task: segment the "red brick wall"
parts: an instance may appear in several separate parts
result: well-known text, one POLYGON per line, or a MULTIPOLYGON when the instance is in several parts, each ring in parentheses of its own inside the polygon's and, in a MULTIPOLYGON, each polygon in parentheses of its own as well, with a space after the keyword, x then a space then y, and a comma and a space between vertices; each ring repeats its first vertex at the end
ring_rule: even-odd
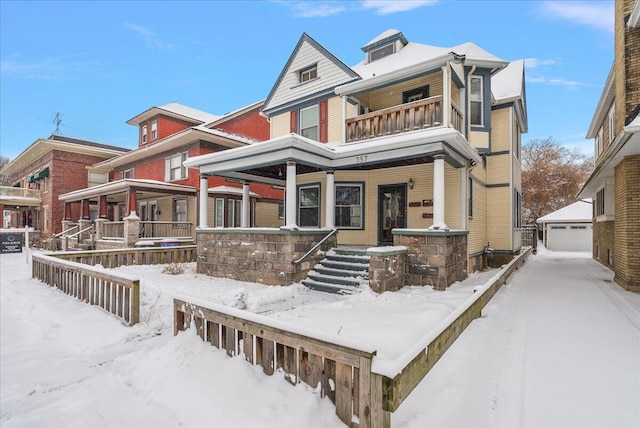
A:
POLYGON ((224 131, 245 137, 251 138, 258 141, 264 141, 270 139, 270 128, 267 119, 259 114, 259 110, 257 109, 219 125, 218 128, 224 131))
POLYGON ((191 123, 163 116, 158 115, 145 122, 141 122, 139 125, 139 146, 144 146, 153 144, 162 139, 195 125, 195 123, 191 123), (151 136, 152 122, 157 119, 158 134, 156 138, 152 140, 151 136), (147 142, 143 144, 142 141, 142 127, 146 124, 147 126, 147 142))

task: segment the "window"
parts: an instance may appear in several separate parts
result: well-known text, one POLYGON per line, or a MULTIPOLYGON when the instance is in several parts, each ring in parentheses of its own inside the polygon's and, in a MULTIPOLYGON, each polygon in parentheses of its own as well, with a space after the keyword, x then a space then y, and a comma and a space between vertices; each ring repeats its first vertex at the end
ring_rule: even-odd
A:
POLYGON ((228 199, 227 202, 228 207, 227 212, 227 227, 241 227, 242 201, 237 199, 228 199))
POLYGON ((429 97, 429 85, 422 87, 413 89, 403 92, 403 103, 408 103, 419 100, 429 97))
POLYGON ((482 77, 473 76, 475 77, 471 77, 470 93, 471 115, 471 124, 476 125, 483 126, 483 82, 482 77))
POLYGON ((610 110, 608 116, 609 138, 609 144, 610 144, 614 141, 615 137, 615 109, 613 105, 610 110))
POLYGON ((336 227, 345 228, 363 228, 363 184, 350 183, 348 184, 337 184, 335 188, 335 223, 336 227))
POLYGON ((147 126, 146 124, 142 126, 141 135, 141 140, 143 144, 147 142, 147 126))
POLYGON ((603 186, 603 188, 599 190, 596 194, 595 209, 595 214, 596 216, 600 216, 605 215, 605 189, 603 186))
POLYGON ((317 78, 317 64, 313 65, 305 68, 299 71, 299 82, 301 83, 312 80, 317 78))
POLYGON ((596 154, 599 155, 603 150, 603 128, 600 128, 596 137, 596 145, 597 149, 596 150, 596 154))
POLYGON ((187 198, 183 198, 179 199, 173 199, 173 222, 187 222, 187 198))
POLYGON ((310 139, 318 141, 319 133, 319 127, 318 106, 314 105, 300 110, 300 135, 301 135, 310 139))
POLYGON ((43 210, 43 229, 45 232, 49 231, 49 211, 48 207, 44 207, 43 210))
POLYGON ((320 190, 319 185, 314 185, 312 186, 299 187, 299 225, 303 227, 320 227, 320 190))
POLYGON ((157 137, 157 128, 158 128, 157 124, 157 120, 153 120, 151 126, 151 140, 155 140, 157 137))
POLYGON ((473 178, 469 176, 468 181, 468 217, 471 218, 473 217, 473 178))
POLYGON ((284 219, 285 217, 285 207, 284 203, 279 203, 278 206, 278 218, 280 219, 284 219))
POLYGON ((101 184, 107 183, 108 181, 108 172, 90 171, 88 173, 88 187, 92 187, 101 184))
POLYGON ((134 178, 134 176, 133 169, 127 169, 122 171, 121 170, 120 177, 121 175, 121 179, 130 179, 134 178))
POLYGON ((188 170, 187 168, 183 166, 183 162, 188 159, 188 154, 189 153, 185 152, 174 155, 165 159, 165 181, 173 181, 177 180, 186 179, 188 170))
POLYGON ((395 49, 393 43, 388 44, 376 49, 369 52, 369 62, 372 62, 385 57, 394 53, 395 49))
POLYGON ((522 218, 521 201, 521 193, 514 189, 513 212, 514 217, 513 220, 513 227, 517 229, 522 227, 522 221, 521 216, 522 218))
POLYGON ((224 199, 222 198, 216 198, 215 203, 215 227, 224 227, 224 199))

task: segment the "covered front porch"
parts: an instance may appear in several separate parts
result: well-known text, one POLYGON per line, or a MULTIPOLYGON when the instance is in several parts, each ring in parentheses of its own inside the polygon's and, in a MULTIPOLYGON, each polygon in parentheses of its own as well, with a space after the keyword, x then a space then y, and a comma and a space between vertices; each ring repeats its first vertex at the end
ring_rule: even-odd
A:
POLYGON ((409 268, 403 270, 401 284, 426 284, 442 288, 466 275, 467 200, 468 167, 482 160, 459 132, 450 128, 440 128, 435 130, 414 132, 345 145, 322 144, 295 134, 291 134, 256 145, 189 159, 184 166, 199 168, 202 182, 206 182, 208 175, 217 175, 241 181, 246 190, 252 180, 285 188, 284 226, 280 228, 251 228, 246 220, 241 228, 212 228, 207 222, 207 204, 200 200, 200 222, 196 234, 199 251, 198 269, 211 275, 273 284, 286 285, 302 280, 324 256, 324 252, 340 245, 356 245, 374 249, 369 256, 401 254, 409 268), (235 274, 240 263, 243 267, 240 277, 235 274), (448 202, 444 195, 452 195, 448 202))

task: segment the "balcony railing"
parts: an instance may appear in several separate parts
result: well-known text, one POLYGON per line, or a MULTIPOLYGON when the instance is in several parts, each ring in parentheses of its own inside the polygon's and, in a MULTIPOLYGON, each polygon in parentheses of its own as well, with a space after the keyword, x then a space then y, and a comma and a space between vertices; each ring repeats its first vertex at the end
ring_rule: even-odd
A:
POLYGON ((37 198, 35 199, 41 198, 41 190, 23 188, 6 186, 0 186, 0 196, 10 198, 14 197, 25 198, 37 198))
MULTIPOLYGON (((372 112, 352 118, 346 120, 346 142, 360 141, 417 130, 445 126, 442 122, 442 110, 443 104, 441 95, 372 112)), ((463 121, 461 110, 451 101, 450 125, 460 132, 463 121)))

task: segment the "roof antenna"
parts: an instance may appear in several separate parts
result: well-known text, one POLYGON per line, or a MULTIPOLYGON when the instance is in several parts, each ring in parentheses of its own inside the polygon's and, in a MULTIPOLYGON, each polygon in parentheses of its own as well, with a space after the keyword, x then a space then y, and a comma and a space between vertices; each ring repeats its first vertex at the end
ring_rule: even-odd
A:
POLYGON ((56 125, 56 128, 54 132, 53 131, 53 135, 62 135, 61 131, 60 130, 60 126, 62 122, 61 115, 60 113, 56 113, 56 114, 52 122, 53 123, 56 125))

